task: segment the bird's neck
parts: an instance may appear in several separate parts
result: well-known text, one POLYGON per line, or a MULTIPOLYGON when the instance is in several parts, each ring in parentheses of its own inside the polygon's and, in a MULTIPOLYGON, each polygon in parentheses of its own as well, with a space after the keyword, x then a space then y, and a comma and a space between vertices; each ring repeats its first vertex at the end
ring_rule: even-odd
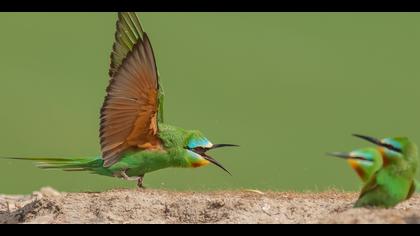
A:
POLYGON ((395 161, 393 162, 392 162, 385 167, 384 168, 389 174, 393 176, 397 176, 405 178, 413 178, 416 172, 416 168, 413 168, 413 165, 410 163, 406 161, 395 161))
POLYGON ((185 146, 184 139, 187 134, 186 130, 178 127, 162 123, 159 123, 159 137, 163 144, 165 150, 168 156, 168 160, 171 166, 176 167, 198 167, 203 166, 208 164, 208 161, 202 160, 199 157, 198 159, 188 154, 188 151, 183 147, 185 146))

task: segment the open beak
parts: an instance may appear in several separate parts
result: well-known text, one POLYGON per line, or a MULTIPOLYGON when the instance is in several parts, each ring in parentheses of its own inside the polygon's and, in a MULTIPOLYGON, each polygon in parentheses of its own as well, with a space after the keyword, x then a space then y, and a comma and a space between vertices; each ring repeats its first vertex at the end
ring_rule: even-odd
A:
POLYGON ((221 168, 222 169, 230 175, 233 175, 224 167, 223 166, 223 165, 216 160, 210 156, 204 153, 205 154, 201 154, 206 160, 221 168))
POLYGON ((202 156, 208 161, 219 167, 229 174, 230 175, 232 175, 223 165, 213 158, 207 154, 205 153, 208 151, 214 149, 225 147, 239 147, 239 145, 229 144, 215 144, 210 148, 205 149, 205 151, 199 154, 202 156))

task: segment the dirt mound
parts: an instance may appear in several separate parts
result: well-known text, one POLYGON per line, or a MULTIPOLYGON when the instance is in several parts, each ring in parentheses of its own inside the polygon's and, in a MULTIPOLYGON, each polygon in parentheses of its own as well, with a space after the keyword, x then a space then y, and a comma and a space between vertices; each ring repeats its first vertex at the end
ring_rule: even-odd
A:
POLYGON ((114 190, 101 193, 60 193, 50 188, 44 188, 28 196, 14 196, 0 195, 0 223, 153 223, 420 223, 420 196, 418 195, 394 209, 352 209, 352 204, 357 198, 357 194, 336 192, 308 193, 266 192, 253 191, 193 192, 176 192, 156 190, 130 190, 126 189, 114 190))

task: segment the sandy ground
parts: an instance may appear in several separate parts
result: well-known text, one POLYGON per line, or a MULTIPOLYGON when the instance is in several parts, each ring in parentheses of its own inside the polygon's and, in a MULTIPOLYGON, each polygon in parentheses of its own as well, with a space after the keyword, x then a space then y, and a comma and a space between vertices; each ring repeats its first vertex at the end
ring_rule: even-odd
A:
POLYGON ((0 195, 0 223, 54 223, 187 223, 420 223, 420 195, 416 195, 410 200, 401 204, 394 209, 352 209, 352 203, 357 199, 357 194, 333 191, 320 193, 261 192, 252 190, 212 192, 176 192, 156 190, 134 190, 122 189, 109 191, 101 193, 60 193, 50 188, 44 188, 28 196, 20 196, 0 195))

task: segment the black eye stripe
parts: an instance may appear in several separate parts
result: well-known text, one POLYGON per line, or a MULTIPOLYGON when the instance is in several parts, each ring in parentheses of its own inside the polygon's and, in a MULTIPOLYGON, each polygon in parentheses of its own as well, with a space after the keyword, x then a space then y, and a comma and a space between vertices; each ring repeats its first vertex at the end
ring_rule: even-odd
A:
POLYGON ((206 152, 208 150, 205 148, 201 147, 197 147, 193 149, 196 153, 202 154, 206 152))
POLYGON ((352 157, 352 159, 364 161, 368 161, 368 160, 362 157, 361 157, 355 156, 357 157, 352 157))
POLYGON ((198 147, 191 148, 187 146, 185 146, 184 149, 190 150, 200 154, 204 153, 209 150, 208 149, 208 148, 198 146, 198 147))
POLYGON ((383 144, 384 147, 390 150, 400 153, 402 153, 402 150, 393 146, 389 144, 383 144))

